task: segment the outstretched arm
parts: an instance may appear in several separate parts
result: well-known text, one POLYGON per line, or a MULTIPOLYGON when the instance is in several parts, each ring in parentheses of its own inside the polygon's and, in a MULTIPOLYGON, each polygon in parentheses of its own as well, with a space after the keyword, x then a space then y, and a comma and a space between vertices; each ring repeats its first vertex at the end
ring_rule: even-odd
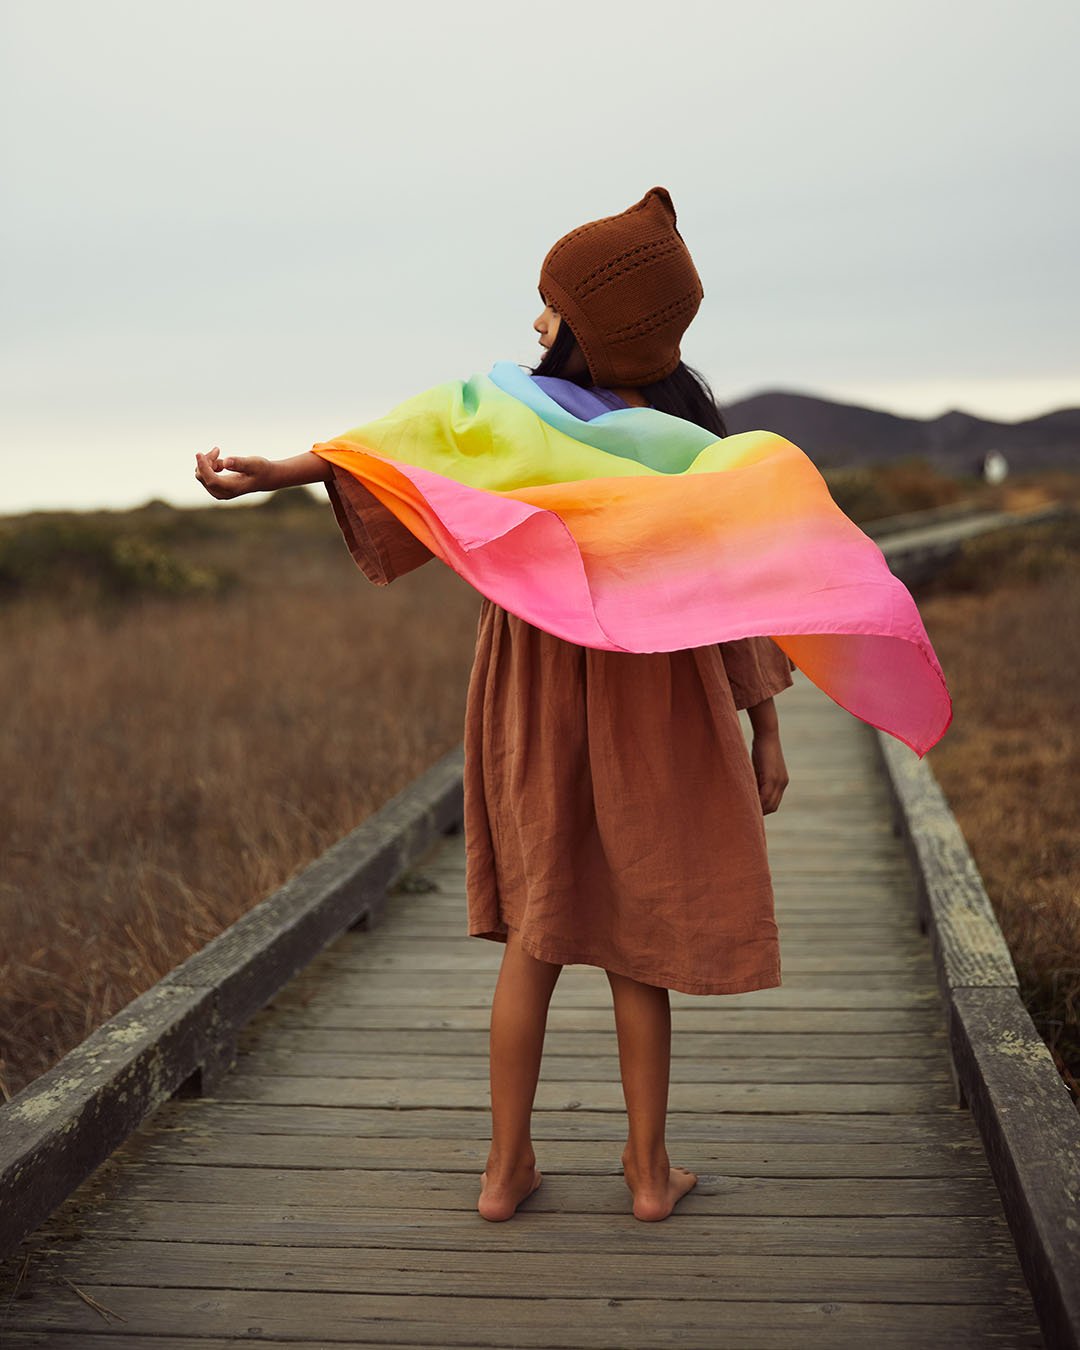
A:
POLYGON ((269 491, 329 480, 332 474, 332 464, 310 451, 286 459, 272 460, 257 456, 221 458, 218 446, 207 454, 197 452, 195 476, 212 496, 218 499, 230 499, 256 491, 269 491))

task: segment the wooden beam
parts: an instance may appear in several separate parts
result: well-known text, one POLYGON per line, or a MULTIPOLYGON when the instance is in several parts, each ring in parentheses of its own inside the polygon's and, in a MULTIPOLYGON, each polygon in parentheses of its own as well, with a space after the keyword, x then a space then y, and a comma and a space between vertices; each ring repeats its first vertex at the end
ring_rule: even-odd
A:
POLYGON ((199 1093, 212 1087, 234 1062, 239 1029, 328 944, 349 927, 373 922, 385 902, 387 888, 443 834, 460 827, 463 810, 463 747, 459 745, 368 819, 105 1024, 0 1109, 0 1256, 12 1249, 119 1146, 158 1105, 182 1088, 199 1093))
POLYGON ((955 1083, 960 1103, 969 1105, 981 1135, 1049 1350, 1080 1350, 1080 1115, 1019 995, 1016 971, 972 854, 929 763, 883 731, 873 729, 893 801, 897 832, 904 841, 916 880, 923 919, 929 935, 947 1017, 955 1083))

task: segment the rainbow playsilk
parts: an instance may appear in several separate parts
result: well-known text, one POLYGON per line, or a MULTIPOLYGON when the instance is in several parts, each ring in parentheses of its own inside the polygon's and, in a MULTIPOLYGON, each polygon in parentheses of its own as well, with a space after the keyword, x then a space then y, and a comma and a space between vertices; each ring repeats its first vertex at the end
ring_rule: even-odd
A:
POLYGON ((837 507, 813 461, 790 440, 760 429, 718 439, 697 425, 650 408, 627 407, 584 421, 563 409, 514 363, 500 360, 488 373, 442 383, 406 400, 381 417, 311 449, 356 478, 437 556, 493 602, 549 633, 579 645, 619 652, 669 651, 753 636, 771 636, 810 680, 850 713, 903 741, 921 757, 942 737, 953 715, 945 678, 909 590, 892 573, 879 547, 837 507))

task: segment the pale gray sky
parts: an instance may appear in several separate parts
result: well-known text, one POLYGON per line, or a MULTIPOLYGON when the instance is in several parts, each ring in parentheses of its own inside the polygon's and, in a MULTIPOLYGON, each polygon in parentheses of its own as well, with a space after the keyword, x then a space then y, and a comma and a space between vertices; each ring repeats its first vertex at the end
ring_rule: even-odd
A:
POLYGON ((1007 420, 1080 403, 1077 266, 1080 9, 1074 0, 829 0, 512 3, 364 3, 360 0, 3 0, 0 66, 4 358, 0 434, 5 463, 0 513, 53 506, 129 506, 158 495, 179 504, 211 501, 193 478, 196 449, 287 456, 371 418, 434 383, 487 370, 496 359, 536 363, 537 272, 547 247, 573 226, 627 207, 655 183, 669 187, 706 293, 682 350, 725 401, 767 388, 791 388, 925 417, 955 406, 1007 420))

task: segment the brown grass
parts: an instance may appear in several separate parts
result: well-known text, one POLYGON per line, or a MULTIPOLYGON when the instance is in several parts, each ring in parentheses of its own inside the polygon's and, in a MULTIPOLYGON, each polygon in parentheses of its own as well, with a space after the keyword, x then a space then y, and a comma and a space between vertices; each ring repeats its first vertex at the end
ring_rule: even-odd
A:
MULTIPOLYGON (((206 568, 230 583, 211 593, 104 597, 86 576, 36 583, 0 609, 0 672, 7 712, 0 733, 0 774, 8 789, 0 823, 0 1091, 9 1096, 374 810, 459 741, 479 600, 449 569, 434 561, 382 590, 369 585, 347 555, 327 505, 281 494, 262 504, 179 512, 159 507, 87 517, 91 523, 148 540, 172 566, 206 568)), ((1018 530, 972 543, 949 574, 916 595, 955 700, 954 724, 929 757, 970 842, 1017 963, 1027 1001, 1064 1070, 1080 1075, 1080 934, 1078 930, 1076 816, 1078 602, 1075 525, 1018 530)), ((1002 484, 992 499, 1024 509, 1048 498, 1080 499, 1078 475, 1002 484)))
POLYGON ((225 598, 149 598, 117 608, 22 599, 1 611, 0 677, 7 705, 0 735, 0 775, 9 788, 0 821, 0 853, 7 859, 0 883, 0 1086, 13 1093, 374 810, 459 742, 479 604, 476 594, 437 560, 385 588, 371 587, 350 559, 327 509, 317 520, 277 518, 272 532, 253 521, 222 523, 247 584, 225 598))
POLYGON ((954 704, 954 720, 944 738, 927 756, 971 848, 1016 965, 1024 1000, 1072 1091, 1080 1094, 1080 855, 1076 788, 1080 771, 1080 516, 1063 522, 1015 529, 969 542, 962 557, 934 583, 915 592, 926 627, 943 667, 954 704))

